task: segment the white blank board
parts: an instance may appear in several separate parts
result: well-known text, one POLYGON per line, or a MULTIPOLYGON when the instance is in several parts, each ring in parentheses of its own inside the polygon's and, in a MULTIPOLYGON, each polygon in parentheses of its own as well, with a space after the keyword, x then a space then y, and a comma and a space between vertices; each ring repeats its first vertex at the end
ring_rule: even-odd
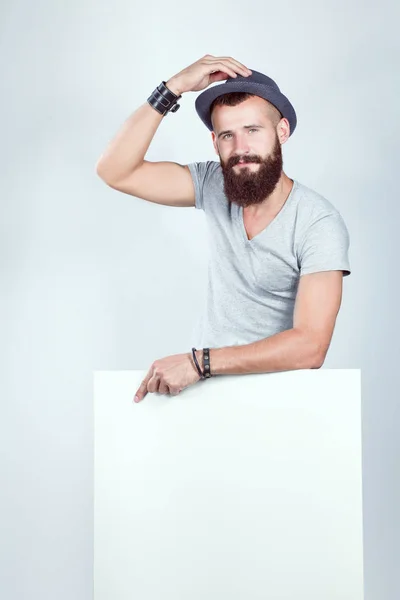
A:
POLYGON ((220 376, 195 384, 176 397, 150 393, 140 404, 133 404, 132 399, 146 371, 94 372, 95 460, 94 491, 94 600, 363 600, 361 394, 360 369, 338 370, 320 369, 268 374, 220 376))

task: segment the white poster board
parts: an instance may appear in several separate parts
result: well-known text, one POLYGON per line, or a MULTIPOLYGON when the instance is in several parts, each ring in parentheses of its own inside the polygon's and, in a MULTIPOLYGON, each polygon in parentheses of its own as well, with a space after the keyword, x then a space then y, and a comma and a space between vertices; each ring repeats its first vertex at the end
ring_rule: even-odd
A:
POLYGON ((174 397, 151 393, 138 405, 131 401, 146 371, 94 372, 95 441, 94 520, 94 600, 363 600, 361 394, 360 369, 338 370, 320 369, 257 375, 221 376, 200 382, 174 397))

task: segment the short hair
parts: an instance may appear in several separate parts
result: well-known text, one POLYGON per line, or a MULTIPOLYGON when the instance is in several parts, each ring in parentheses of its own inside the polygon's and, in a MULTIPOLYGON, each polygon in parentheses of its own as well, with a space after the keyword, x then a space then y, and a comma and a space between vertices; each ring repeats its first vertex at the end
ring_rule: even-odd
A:
MULTIPOLYGON (((215 98, 210 107, 210 120, 215 106, 219 106, 223 105, 228 106, 235 106, 243 102, 249 98, 257 96, 258 95, 246 92, 229 92, 231 93, 224 94, 215 98)), ((283 116, 279 110, 271 103, 267 100, 263 99, 267 105, 267 109, 266 113, 273 123, 275 128, 283 117, 283 116)))

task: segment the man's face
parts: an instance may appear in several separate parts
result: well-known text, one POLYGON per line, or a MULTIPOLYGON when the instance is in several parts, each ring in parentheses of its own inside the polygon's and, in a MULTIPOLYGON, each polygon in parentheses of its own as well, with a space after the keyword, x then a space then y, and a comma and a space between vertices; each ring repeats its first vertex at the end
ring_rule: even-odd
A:
POLYGON ((281 176, 283 164, 281 146, 276 129, 268 116, 264 99, 257 97, 253 97, 233 107, 227 106, 216 106, 212 112, 213 131, 212 136, 215 149, 219 155, 224 179, 224 191, 229 201, 244 207, 259 204, 268 198, 274 190, 281 176))

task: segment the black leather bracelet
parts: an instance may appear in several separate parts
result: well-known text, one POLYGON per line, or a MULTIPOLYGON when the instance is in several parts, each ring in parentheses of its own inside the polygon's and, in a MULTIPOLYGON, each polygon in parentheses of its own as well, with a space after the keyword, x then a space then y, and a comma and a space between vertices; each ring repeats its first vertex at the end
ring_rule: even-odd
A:
POLYGON ((196 349, 197 348, 192 348, 192 354, 195 365, 199 375, 201 379, 203 379, 205 378, 203 373, 202 372, 200 367, 195 353, 196 349))
POLYGON ((211 372, 210 361, 210 357, 209 353, 210 349, 208 348, 204 348, 203 351, 203 356, 204 370, 203 374, 205 378, 209 378, 212 376, 211 372))
POLYGON ((203 351, 203 355, 204 371, 202 372, 195 353, 196 349, 197 348, 192 348, 192 354, 195 365, 199 375, 202 379, 210 378, 212 376, 210 364, 209 348, 204 348, 203 351))
POLYGON ((183 96, 174 94, 166 85, 164 80, 152 93, 147 100, 150 105, 161 114, 164 115, 170 112, 176 112, 181 106, 176 102, 183 96))

